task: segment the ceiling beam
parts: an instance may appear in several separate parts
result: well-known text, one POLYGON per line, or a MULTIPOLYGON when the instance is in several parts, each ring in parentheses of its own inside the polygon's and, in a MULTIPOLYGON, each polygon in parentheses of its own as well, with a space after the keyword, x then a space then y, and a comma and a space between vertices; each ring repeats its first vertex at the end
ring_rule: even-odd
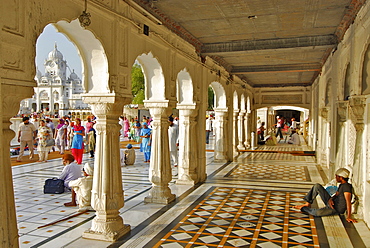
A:
POLYGON ((255 40, 242 40, 226 42, 218 43, 207 43, 202 46, 201 53, 205 55, 210 54, 216 53, 233 52, 238 52, 256 50, 279 49, 301 47, 329 46, 333 46, 337 44, 337 39, 335 35, 323 35, 319 36, 312 36, 289 38, 277 39, 255 40))
POLYGON ((233 67, 231 71, 232 74, 241 74, 260 73, 272 73, 291 72, 295 72, 316 71, 320 71, 322 66, 318 63, 312 63, 310 64, 290 64, 278 65, 256 66, 243 66, 233 67))

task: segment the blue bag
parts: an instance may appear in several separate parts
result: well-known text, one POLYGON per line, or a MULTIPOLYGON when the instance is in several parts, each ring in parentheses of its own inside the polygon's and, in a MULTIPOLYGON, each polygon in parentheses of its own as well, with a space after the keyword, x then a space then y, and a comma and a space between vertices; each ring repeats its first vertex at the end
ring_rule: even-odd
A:
POLYGON ((64 193, 64 180, 56 178, 51 178, 53 179, 48 179, 45 181, 44 190, 44 194, 59 194, 64 193))

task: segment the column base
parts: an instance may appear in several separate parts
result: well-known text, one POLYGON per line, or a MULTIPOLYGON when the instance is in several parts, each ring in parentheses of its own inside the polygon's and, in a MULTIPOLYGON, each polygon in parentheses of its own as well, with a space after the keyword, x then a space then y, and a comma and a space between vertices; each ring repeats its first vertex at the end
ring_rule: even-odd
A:
POLYGON ((245 146, 241 145, 239 145, 237 146, 238 150, 245 150, 246 149, 245 146))
POLYGON ((184 175, 180 177, 176 182, 176 184, 185 185, 195 185, 197 182, 188 175, 184 175))
POLYGON ((113 242, 117 240, 127 234, 131 231, 131 229, 130 225, 126 225, 125 223, 124 227, 117 232, 110 233, 106 233, 93 231, 90 229, 89 229, 82 234, 82 238, 89 239, 105 241, 113 242))
POLYGON ((176 195, 174 194, 172 194, 169 196, 155 197, 150 195, 144 198, 144 203, 153 203, 164 204, 168 204, 172 202, 176 199, 176 195))

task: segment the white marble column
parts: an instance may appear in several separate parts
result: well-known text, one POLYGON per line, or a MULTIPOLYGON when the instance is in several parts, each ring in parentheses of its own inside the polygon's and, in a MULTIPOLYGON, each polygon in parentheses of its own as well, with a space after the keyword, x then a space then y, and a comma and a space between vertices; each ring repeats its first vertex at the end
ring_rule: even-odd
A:
POLYGON ((197 166, 198 168, 197 153, 197 148, 198 144, 203 144, 196 136, 195 128, 196 122, 195 118, 197 114, 196 109, 196 105, 177 105, 177 109, 179 110, 179 150, 178 177, 177 184, 195 185, 198 181, 197 166))
POLYGON ((227 118, 226 120, 227 114, 228 114, 227 109, 215 109, 215 124, 216 128, 215 141, 215 151, 214 149, 215 154, 214 159, 215 157, 215 161, 227 161, 226 150, 226 144, 225 129, 227 122, 227 118))
POLYGON ((245 139, 244 144, 246 148, 250 148, 251 147, 250 138, 250 133, 251 129, 249 125, 250 119, 250 113, 247 112, 244 117, 245 136, 245 139))
POLYGON ((171 111, 168 101, 153 102, 149 101, 144 101, 146 109, 148 108, 153 119, 152 124, 152 132, 151 153, 149 175, 149 179, 152 183, 152 187, 149 192, 149 195, 143 200, 147 203, 153 203, 168 204, 175 200, 176 196, 172 194, 168 184, 172 179, 172 171, 170 161, 169 147, 168 128, 169 126, 168 117, 171 111))
POLYGON ((239 155, 238 147, 239 141, 239 137, 238 132, 239 128, 238 127, 238 120, 239 110, 234 110, 233 115, 233 137, 232 141, 233 153, 233 157, 235 157, 239 155))
POLYGON ((120 160, 119 136, 120 126, 118 123, 118 118, 122 112, 123 106, 126 100, 116 96, 113 92, 112 94, 96 95, 87 95, 83 96, 84 102, 89 103, 92 109, 93 114, 97 117, 97 122, 95 126, 97 133, 96 148, 94 168, 94 176, 92 194, 91 200, 92 206, 96 211, 96 217, 93 219, 91 228, 83 233, 82 237, 84 238, 108 241, 115 241, 130 231, 130 226, 124 224, 123 218, 119 215, 119 211, 124 205, 123 191, 122 184, 122 176, 120 160))
POLYGON ((239 113, 238 118, 238 140, 239 142, 237 148, 240 150, 244 150, 245 148, 245 144, 244 146, 243 142, 245 139, 245 128, 243 124, 244 124, 244 116, 246 112, 245 110, 241 110, 239 113))
POLYGON ((15 137, 16 133, 10 129, 11 124, 10 119, 18 112, 21 100, 32 96, 33 92, 32 82, 28 82, 24 81, 25 84, 31 85, 29 87, 18 85, 17 80, 12 81, 12 80, 7 81, 1 77, 0 88, 1 109, 0 114, 0 138, 1 136, 0 145, 0 247, 19 247, 17 222, 12 173, 12 170, 9 151, 10 151, 10 142, 15 137))
POLYGON ((356 139, 354 159, 353 163, 352 178, 352 184, 354 188, 356 194, 358 198, 358 205, 356 210, 359 217, 363 219, 364 215, 364 210, 368 206, 364 206, 364 198, 365 187, 364 183, 366 179, 363 172, 366 170, 366 163, 364 163, 363 158, 366 153, 366 149, 364 145, 363 134, 365 125, 364 120, 364 116, 366 108, 366 98, 363 96, 351 96, 349 101, 354 115, 356 119, 355 123, 356 135, 356 139))

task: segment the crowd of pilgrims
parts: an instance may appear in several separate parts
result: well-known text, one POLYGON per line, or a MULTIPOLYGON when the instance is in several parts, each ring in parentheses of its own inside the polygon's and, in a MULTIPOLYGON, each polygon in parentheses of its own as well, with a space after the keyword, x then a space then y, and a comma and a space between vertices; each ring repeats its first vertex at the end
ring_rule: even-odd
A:
MULTIPOLYGON (((69 114, 58 119, 56 126, 49 117, 42 117, 38 115, 31 115, 31 118, 27 116, 23 116, 22 122, 19 127, 18 140, 20 144, 17 162, 21 162, 24 155, 24 150, 28 148, 30 152, 30 159, 32 160, 34 156, 34 147, 37 147, 39 158, 39 162, 47 162, 48 156, 51 150, 54 151, 56 146, 62 156, 66 151, 70 151, 78 164, 82 164, 83 152, 90 152, 90 158, 94 157, 96 141, 96 132, 94 126, 96 122, 96 117, 92 115, 87 117, 83 124, 81 118, 74 118, 73 121, 69 114), (54 141, 50 144, 50 140, 54 141)), ((143 115, 141 122, 138 117, 129 119, 126 117, 122 116, 118 119, 121 126, 120 135, 122 139, 140 143, 140 151, 144 153, 144 162, 150 162, 151 146, 151 128, 152 118, 143 115)), ((170 139, 170 147, 175 146, 169 151, 177 150, 178 142, 178 117, 171 116, 167 119, 170 123, 169 133, 170 139)), ((173 159, 173 163, 177 166, 177 159, 174 154, 173 159)))

